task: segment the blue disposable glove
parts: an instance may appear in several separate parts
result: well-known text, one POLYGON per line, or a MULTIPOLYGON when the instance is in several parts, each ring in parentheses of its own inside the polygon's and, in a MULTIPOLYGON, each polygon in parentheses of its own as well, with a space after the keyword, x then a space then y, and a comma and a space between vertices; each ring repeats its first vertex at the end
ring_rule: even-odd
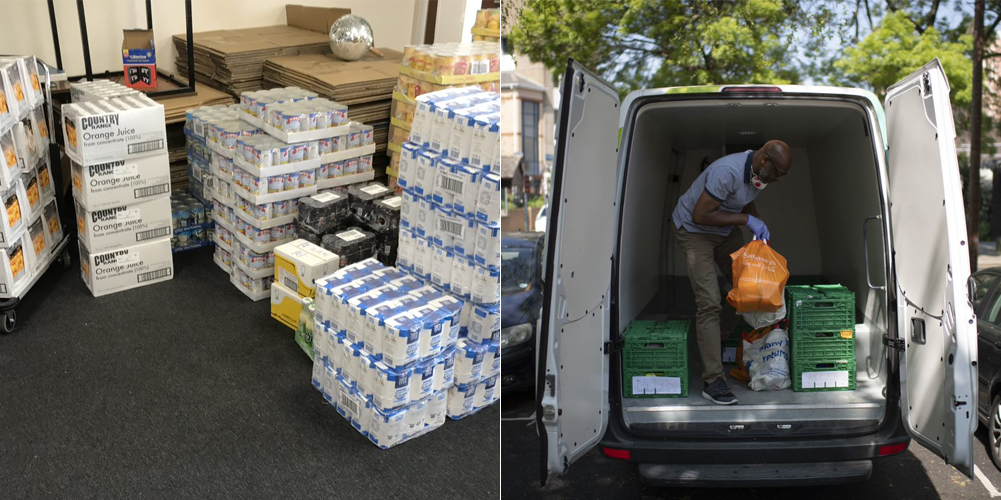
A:
POLYGON ((757 239, 766 240, 770 240, 770 234, 768 229, 764 222, 758 218, 757 218, 752 215, 748 214, 748 219, 746 225, 748 228, 754 235, 757 239))

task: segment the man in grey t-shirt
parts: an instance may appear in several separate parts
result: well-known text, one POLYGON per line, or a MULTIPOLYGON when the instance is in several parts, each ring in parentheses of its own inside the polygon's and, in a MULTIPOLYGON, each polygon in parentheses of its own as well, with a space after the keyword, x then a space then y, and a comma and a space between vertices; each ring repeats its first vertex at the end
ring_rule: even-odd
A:
POLYGON ((771 140, 756 151, 748 151, 725 156, 713 162, 681 197, 672 215, 674 234, 685 256, 687 270, 697 303, 696 332, 700 355, 703 365, 703 397, 717 404, 725 405, 736 404, 737 400, 725 382, 721 358, 721 343, 731 332, 736 323, 735 310, 729 305, 722 302, 715 269, 717 264, 726 276, 732 280, 732 260, 729 256, 744 245, 742 233, 733 226, 744 225, 759 239, 768 240, 770 236, 767 227, 759 217, 753 202, 762 189, 769 183, 777 182, 791 169, 791 150, 783 141, 771 140), (726 307, 726 322, 721 318, 726 307))

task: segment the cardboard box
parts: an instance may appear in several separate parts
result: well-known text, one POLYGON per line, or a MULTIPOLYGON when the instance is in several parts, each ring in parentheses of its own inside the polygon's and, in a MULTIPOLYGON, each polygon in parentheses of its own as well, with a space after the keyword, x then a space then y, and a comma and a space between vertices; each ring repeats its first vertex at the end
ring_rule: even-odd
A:
POLYGON ((63 121, 62 125, 64 136, 66 154, 79 164, 92 165, 121 160, 157 155, 166 153, 166 137, 164 111, 163 106, 144 96, 128 96, 97 101, 67 104, 62 107, 63 121))
POLYGON ((0 298, 12 298, 20 285, 30 280, 34 273, 36 259, 31 249, 32 246, 27 233, 21 233, 8 247, 0 251, 0 298))
POLYGON ((0 64, 8 63, 12 63, 16 64, 20 74, 23 92, 27 108, 21 108, 22 113, 28 108, 34 108, 44 103, 44 96, 39 76, 37 59, 32 55, 26 56, 10 56, 0 57, 0 64))
POLYGON ((44 227, 48 240, 53 246, 63 239, 63 232, 55 199, 50 199, 45 205, 42 212, 42 216, 44 221, 44 227))
POLYGON ((0 61, 0 72, 7 88, 6 97, 6 104, 15 117, 20 116, 22 112, 30 108, 30 103, 22 75, 22 65, 18 61, 10 60, 0 61))
POLYGON ((169 157, 165 154, 155 156, 114 161, 108 163, 85 166, 72 161, 71 172, 74 197, 80 205, 91 211, 131 204, 140 201, 169 196, 170 188, 170 174, 169 157))
POLYGON ((0 190, 5 190, 13 186, 18 177, 18 173, 20 170, 17 149, 14 139, 14 130, 12 129, 4 133, 0 133, 0 190))
POLYGON ((162 197, 153 200, 116 207, 91 211, 77 204, 77 218, 78 238, 93 252, 103 252, 122 248, 158 238, 169 237, 172 233, 171 205, 169 197, 162 197))
POLYGON ((42 268, 46 258, 58 241, 51 242, 46 230, 44 218, 41 214, 28 225, 27 232, 28 239, 32 245, 33 252, 36 257, 33 270, 39 272, 45 272, 42 268))
POLYGON ((134 89, 155 89, 157 85, 156 59, 154 39, 154 33, 152 29, 124 29, 122 49, 124 72, 127 86, 134 89))
POLYGON ((304 298, 297 293, 285 287, 278 283, 273 283, 271 287, 271 317, 292 329, 297 330, 299 326, 299 319, 304 298))
POLYGON ((72 83, 70 87, 71 95, 71 101, 74 103, 96 101, 117 97, 132 96, 138 96, 140 92, 109 80, 95 80, 72 83))
POLYGON ((299 28, 327 35, 330 27, 336 20, 343 16, 351 13, 351 9, 335 8, 316 7, 288 4, 286 8, 287 25, 293 27, 299 28))
POLYGON ((93 295, 97 297, 169 280, 173 278, 173 266, 170 238, 163 238, 108 252, 92 253, 79 241, 79 247, 81 263, 81 274, 86 285, 93 295))
POLYGON ((29 218, 25 192, 21 183, 17 182, 15 186, 2 193, 3 208, 0 212, 0 247, 7 247, 16 242, 20 236, 25 230, 29 218))
POLYGON ((24 190, 24 199, 26 203, 22 208, 25 220, 32 220, 41 213, 43 202, 41 192, 36 173, 33 171, 28 173, 22 174, 21 182, 24 190))
POLYGON ((315 297, 315 280, 335 272, 339 268, 340 260, 339 256, 306 240, 298 239, 275 248, 275 282, 298 294, 303 297, 315 297))

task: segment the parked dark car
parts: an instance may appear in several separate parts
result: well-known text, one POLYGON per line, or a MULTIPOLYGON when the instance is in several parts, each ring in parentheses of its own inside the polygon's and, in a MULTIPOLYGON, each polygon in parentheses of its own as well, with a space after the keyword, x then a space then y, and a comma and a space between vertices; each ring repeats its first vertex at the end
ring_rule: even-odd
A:
POLYGON ((503 393, 532 389, 534 385, 537 323, 541 313, 542 293, 541 273, 543 233, 509 233, 502 236, 502 272, 501 341, 502 363, 501 388, 503 393))
POLYGON ((974 297, 974 307, 978 320, 978 347, 979 351, 978 380, 978 414, 980 422, 988 431, 990 457, 997 468, 1001 469, 1001 289, 998 285, 1001 281, 1001 268, 990 268, 979 271, 972 276, 978 285, 974 297))

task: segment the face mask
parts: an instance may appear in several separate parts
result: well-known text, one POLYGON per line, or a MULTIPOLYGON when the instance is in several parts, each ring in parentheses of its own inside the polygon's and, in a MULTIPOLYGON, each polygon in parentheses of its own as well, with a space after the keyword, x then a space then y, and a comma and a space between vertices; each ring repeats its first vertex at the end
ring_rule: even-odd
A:
POLYGON ((757 175, 753 175, 751 179, 751 184, 756 188, 760 190, 763 190, 768 184, 761 180, 759 176, 757 175))

